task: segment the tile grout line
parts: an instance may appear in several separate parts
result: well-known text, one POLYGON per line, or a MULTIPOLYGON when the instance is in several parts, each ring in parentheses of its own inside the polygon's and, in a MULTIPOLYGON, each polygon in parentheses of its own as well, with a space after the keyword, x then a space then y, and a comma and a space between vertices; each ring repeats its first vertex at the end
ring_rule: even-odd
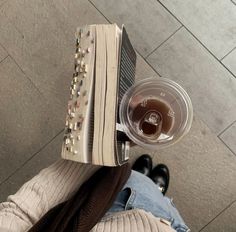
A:
POLYGON ((218 217, 229 208, 236 202, 236 200, 235 200, 232 202, 227 206, 220 212, 212 219, 205 225, 199 230, 199 232, 203 230, 205 228, 218 217))
MULTIPOLYGON (((136 50, 136 51, 152 69, 155 73, 161 77, 163 76, 148 62, 147 58, 160 47, 176 33, 182 28, 184 28, 200 43, 215 59, 226 69, 236 78, 234 74, 219 60, 217 58, 214 54, 209 51, 207 47, 197 38, 196 37, 179 19, 165 6, 158 0, 157 0, 178 22, 179 22, 181 26, 165 40, 156 48, 144 58, 144 57, 140 52, 136 50)), ((110 23, 111 23, 109 19, 97 8, 95 4, 90 1, 92 0, 88 0, 95 9, 110 23)), ((224 143, 231 152, 232 150, 224 143)), ((224 132, 220 132, 220 134, 224 132)), ((230 124, 229 128, 231 126, 230 124)), ((228 128, 229 127, 225 128, 228 129, 228 128)), ((233 154, 235 154, 234 151, 233 154)), ((234 50, 236 47, 233 49, 234 50)))
POLYGON ((233 0, 230 1, 236 6, 236 2, 233 0))
POLYGON ((10 56, 8 55, 0 61, 0 64, 4 62, 4 60, 5 60, 10 56))
MULTIPOLYGON (((0 63, 4 61, 9 55, 9 54, 5 47, 0 43, 0 47, 4 50, 7 55, 4 59, 0 61, 0 63)), ((1 5, 0 7, 1 9, 1 5)))
POLYGON ((220 60, 222 63, 223 59, 224 59, 231 53, 236 49, 236 47, 235 47, 232 49, 227 53, 225 53, 227 54, 223 56, 220 60))
POLYGON ((91 0, 88 0, 89 3, 90 1, 90 3, 102 16, 110 23, 112 22, 101 12, 91 0))
MULTIPOLYGON (((182 28, 185 28, 200 44, 216 59, 218 63, 220 63, 235 79, 236 77, 233 72, 222 63, 207 47, 191 32, 176 16, 163 4, 158 0, 157 0, 166 10, 168 12, 180 23, 181 27, 179 28, 169 37, 156 48, 153 50, 157 50, 160 47, 172 36, 179 30, 182 28)), ((96 7, 96 6, 91 0, 88 0, 93 7, 110 23, 112 22, 96 7)), ((157 72, 151 64, 138 52, 138 53, 155 72, 160 76, 161 76, 159 72, 157 72)), ((146 58, 151 55, 154 51, 152 51, 146 58)))
POLYGON ((233 154, 234 155, 236 156, 235 152, 222 140, 224 139, 221 139, 221 138, 217 136, 220 141, 230 150, 233 154))
POLYGON ((9 53, 6 48, 1 44, 3 43, 0 43, 0 45, 7 54, 9 55, 9 53))
POLYGON ((186 30, 202 45, 215 59, 215 60, 223 66, 234 78, 236 78, 235 74, 220 61, 206 46, 191 32, 177 17, 159 0, 157 0, 174 18, 180 23, 181 23, 186 30))
POLYGON ((143 56, 140 52, 135 49, 136 53, 138 53, 148 65, 155 73, 161 77, 162 77, 162 76, 157 70, 153 68, 154 67, 149 64, 149 63, 143 56))
POLYGON ((217 135, 218 136, 220 136, 228 129, 236 122, 236 120, 235 120, 230 124, 217 135))
MULTIPOLYGON (((232 154, 236 156, 235 152, 218 136, 220 135, 216 135, 211 129, 201 118, 198 113, 194 112, 194 115, 198 117, 205 125, 212 133, 217 140, 221 140, 219 141, 224 144, 221 145, 224 145, 228 150, 232 152, 232 154)), ((234 122, 229 125, 226 129, 227 129, 231 126, 236 122, 236 119, 234 122)))
POLYGON ((27 76, 29 75, 26 75, 26 74, 20 66, 13 57, 9 54, 9 56, 14 62, 24 75, 28 80, 36 89, 40 94, 42 96, 44 95, 42 93, 32 80, 27 76))
POLYGON ((40 95, 44 97, 44 95, 42 93, 39 89, 34 83, 26 74, 20 66, 8 51, 5 47, 5 46, 2 45, 2 43, 0 43, 0 46, 5 50, 8 55, 8 56, 5 58, 10 57, 21 71, 30 82, 36 89, 40 94, 40 95))
POLYGON ((25 161, 18 167, 5 179, 0 183, 0 187, 7 181, 16 173, 23 167, 32 159, 45 148, 58 136, 65 130, 63 129, 61 130, 51 139, 46 143, 37 151, 25 161))
MULTIPOLYGON (((146 60, 140 52, 135 49, 135 50, 144 60, 155 73, 161 77, 161 74, 151 66, 147 60, 146 60)), ((111 22, 97 7, 90 1, 92 0, 88 0, 93 7, 106 19, 110 24, 111 22)))
POLYGON ((181 23, 181 26, 176 30, 168 37, 162 42, 161 43, 160 45, 159 45, 145 57, 145 60, 148 59, 149 56, 151 55, 159 48, 167 41, 180 30, 183 26, 181 23))

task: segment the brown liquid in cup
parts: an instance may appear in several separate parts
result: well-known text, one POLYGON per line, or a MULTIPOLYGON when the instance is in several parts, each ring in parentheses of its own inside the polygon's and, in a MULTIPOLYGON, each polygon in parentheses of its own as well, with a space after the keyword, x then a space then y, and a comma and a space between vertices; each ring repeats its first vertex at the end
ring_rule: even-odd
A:
POLYGON ((140 127, 139 129, 146 135, 149 136, 156 134, 160 135, 161 133, 166 134, 169 132, 172 127, 174 122, 174 118, 172 114, 172 110, 170 106, 164 102, 157 99, 149 99, 147 100, 142 102, 137 105, 133 110, 133 112, 131 116, 131 119, 133 123, 139 123, 140 127), (147 123, 144 119, 145 117, 149 112, 152 113, 152 112, 160 117, 157 124, 155 125, 151 123, 147 123))

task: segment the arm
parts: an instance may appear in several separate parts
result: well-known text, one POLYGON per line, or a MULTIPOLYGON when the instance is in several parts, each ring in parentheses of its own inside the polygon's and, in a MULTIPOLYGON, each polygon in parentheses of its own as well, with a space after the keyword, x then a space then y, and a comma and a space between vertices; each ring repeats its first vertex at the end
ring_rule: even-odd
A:
POLYGON ((99 169, 99 166, 94 166, 87 164, 82 164, 71 161, 63 160, 59 160, 47 168, 42 170, 41 172, 21 187, 17 193, 8 197, 7 201, 0 204, 0 232, 9 231, 15 231, 19 232, 28 230, 34 224, 50 209, 56 205, 66 200, 79 188, 81 184, 89 178, 95 171, 99 169))

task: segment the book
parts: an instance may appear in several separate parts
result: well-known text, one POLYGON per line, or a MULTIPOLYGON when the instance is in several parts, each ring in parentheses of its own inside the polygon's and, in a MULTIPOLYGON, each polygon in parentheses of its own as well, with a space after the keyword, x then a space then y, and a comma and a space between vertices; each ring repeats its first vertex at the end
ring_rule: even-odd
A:
POLYGON ((73 77, 70 88, 70 98, 68 102, 68 109, 66 117, 66 123, 61 155, 63 159, 71 160, 83 163, 89 163, 97 165, 110 166, 118 166, 128 161, 129 157, 130 141, 123 131, 119 118, 119 106, 122 98, 126 91, 134 84, 136 60, 136 55, 124 26, 120 29, 116 24, 103 24, 99 25, 87 25, 76 30, 76 42, 75 63, 73 77))

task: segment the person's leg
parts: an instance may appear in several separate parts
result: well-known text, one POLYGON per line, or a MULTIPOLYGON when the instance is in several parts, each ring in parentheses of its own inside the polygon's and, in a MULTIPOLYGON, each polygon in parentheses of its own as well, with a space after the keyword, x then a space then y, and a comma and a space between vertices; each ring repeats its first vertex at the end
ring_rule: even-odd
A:
POLYGON ((171 222, 173 228, 179 231, 188 231, 188 228, 180 215, 178 211, 173 204, 172 200, 167 197, 163 195, 159 188, 159 186, 154 183, 151 179, 144 175, 138 172, 132 171, 131 175, 124 187, 123 191, 119 193, 113 205, 108 212, 108 213, 127 210, 134 209, 142 209, 148 212, 151 212, 154 216, 162 218, 167 220, 171 222))
POLYGON ((179 231, 187 231, 188 229, 178 211, 173 204, 173 203, 169 198, 164 196, 160 190, 160 186, 156 184, 148 177, 136 171, 132 171, 131 175, 123 189, 118 195, 113 205, 109 211, 109 213, 112 212, 122 211, 136 208, 145 210, 145 211, 150 212, 155 216, 165 219, 171 222, 173 228, 179 231))
POLYGON ((170 177, 169 176, 169 170, 167 166, 163 164, 158 164, 152 171, 152 165, 153 167, 151 155, 145 154, 141 156, 135 161, 135 162, 132 168, 132 169, 149 177, 153 182, 159 186, 159 188, 163 194, 164 196, 167 191, 169 184, 170 177))

